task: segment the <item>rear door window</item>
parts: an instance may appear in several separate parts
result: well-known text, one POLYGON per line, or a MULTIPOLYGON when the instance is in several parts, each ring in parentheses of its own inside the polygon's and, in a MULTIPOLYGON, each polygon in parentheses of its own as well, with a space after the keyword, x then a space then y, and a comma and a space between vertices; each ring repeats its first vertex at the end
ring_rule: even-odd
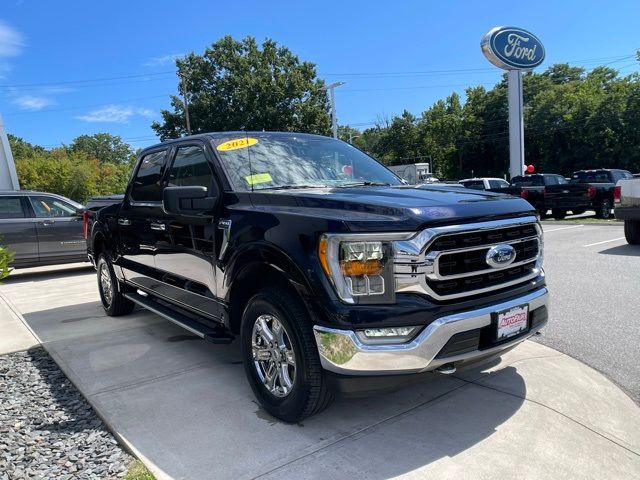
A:
POLYGON ((0 219, 24 218, 26 217, 22 202, 20 197, 10 197, 0 197, 0 219))
POLYGON ((131 195, 132 200, 140 202, 160 202, 162 199, 162 187, 161 182, 164 169, 167 159, 167 150, 162 150, 145 155, 142 159, 134 180, 131 195))

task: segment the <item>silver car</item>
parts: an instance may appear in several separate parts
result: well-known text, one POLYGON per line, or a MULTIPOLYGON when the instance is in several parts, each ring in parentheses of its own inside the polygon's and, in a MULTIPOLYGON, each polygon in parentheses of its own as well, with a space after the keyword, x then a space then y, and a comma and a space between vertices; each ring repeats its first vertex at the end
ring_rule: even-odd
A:
POLYGON ((13 267, 18 268, 87 261, 85 242, 83 236, 82 205, 64 197, 55 194, 32 191, 6 191, 0 191, 0 243, 14 253, 13 267))

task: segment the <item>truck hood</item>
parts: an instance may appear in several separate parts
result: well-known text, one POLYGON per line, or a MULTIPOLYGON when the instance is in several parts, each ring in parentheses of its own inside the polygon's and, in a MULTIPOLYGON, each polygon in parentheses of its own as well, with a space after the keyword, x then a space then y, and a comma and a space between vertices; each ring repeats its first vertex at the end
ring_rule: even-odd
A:
POLYGON ((383 187, 373 186, 334 188, 320 188, 293 190, 273 190, 251 193, 251 200, 254 209, 276 213, 302 215, 343 221, 351 231, 413 231, 435 225, 481 221, 534 214, 533 207, 523 199, 511 196, 463 188, 432 185, 414 186, 404 186, 383 187))

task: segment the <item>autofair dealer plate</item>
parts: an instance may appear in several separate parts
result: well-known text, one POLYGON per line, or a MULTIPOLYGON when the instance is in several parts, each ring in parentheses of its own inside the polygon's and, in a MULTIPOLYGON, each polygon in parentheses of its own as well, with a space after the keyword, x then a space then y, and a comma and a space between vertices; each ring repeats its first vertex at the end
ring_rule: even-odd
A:
POLYGON ((497 336, 498 341, 514 336, 528 329, 528 317, 529 305, 523 305, 515 307, 496 313, 497 336))

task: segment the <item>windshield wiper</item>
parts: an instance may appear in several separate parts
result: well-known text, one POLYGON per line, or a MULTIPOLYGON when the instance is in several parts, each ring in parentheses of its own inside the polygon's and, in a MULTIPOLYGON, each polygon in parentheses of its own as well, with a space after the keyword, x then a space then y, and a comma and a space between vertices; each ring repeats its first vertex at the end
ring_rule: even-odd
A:
POLYGON ((366 181, 362 182, 348 183, 346 184, 338 185, 338 187, 346 187, 365 186, 391 186, 391 184, 390 183, 382 182, 369 181, 366 181))

